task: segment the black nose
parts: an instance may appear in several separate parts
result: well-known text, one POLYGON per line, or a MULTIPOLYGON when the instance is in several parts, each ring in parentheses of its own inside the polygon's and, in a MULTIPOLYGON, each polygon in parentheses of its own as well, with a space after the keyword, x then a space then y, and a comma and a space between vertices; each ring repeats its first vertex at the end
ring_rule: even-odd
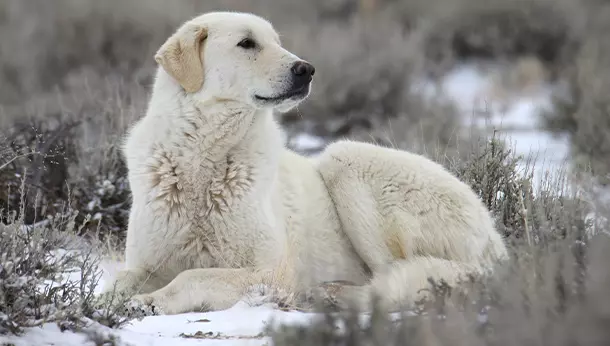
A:
POLYGON ((297 77, 305 77, 305 78, 313 76, 315 73, 315 69, 313 65, 304 61, 298 61, 292 66, 292 70, 293 74, 297 77))
POLYGON ((293 76, 292 90, 296 90, 301 89, 310 83, 315 72, 315 68, 310 64, 304 61, 298 61, 292 65, 291 71, 293 76))

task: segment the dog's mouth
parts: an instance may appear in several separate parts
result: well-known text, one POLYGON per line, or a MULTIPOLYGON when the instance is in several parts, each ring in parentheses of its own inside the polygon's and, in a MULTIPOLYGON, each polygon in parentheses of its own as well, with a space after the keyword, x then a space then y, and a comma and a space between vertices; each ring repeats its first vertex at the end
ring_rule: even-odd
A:
POLYGON ((267 103, 272 103, 276 104, 289 99, 301 99, 307 96, 309 89, 309 84, 300 87, 289 91, 283 94, 277 96, 267 97, 258 95, 254 95, 255 99, 267 103))

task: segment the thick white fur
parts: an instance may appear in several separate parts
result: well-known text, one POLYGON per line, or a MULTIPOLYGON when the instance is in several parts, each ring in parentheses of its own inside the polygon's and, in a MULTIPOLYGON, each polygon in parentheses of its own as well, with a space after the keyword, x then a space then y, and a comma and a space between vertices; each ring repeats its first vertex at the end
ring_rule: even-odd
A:
POLYGON ((352 282, 336 292, 334 298, 343 303, 354 301, 362 309, 368 308, 370 293, 379 293, 386 308, 414 302, 429 277, 455 283, 463 274, 482 273, 493 268, 494 263, 507 257, 507 250, 487 210, 471 190, 439 165, 421 156, 369 144, 344 141, 333 143, 317 158, 302 157, 284 148, 282 132, 273 118, 273 110, 285 111, 297 105, 303 98, 273 103, 258 101, 253 95, 279 95, 290 86, 290 66, 300 59, 283 48, 271 24, 252 14, 217 12, 202 15, 184 24, 160 50, 157 56, 160 63, 147 113, 130 131, 124 147, 133 197, 126 245, 126 267, 106 289, 138 294, 133 300, 171 314, 197 310, 204 307, 213 310, 229 308, 239 300, 251 284, 269 283, 291 292, 301 292, 327 281, 346 280, 352 282), (182 54, 188 54, 188 44, 205 30, 196 52, 201 56, 187 58, 188 64, 201 63, 199 67, 171 75, 163 64, 181 64, 161 57, 178 40, 182 54), (236 44, 250 32, 259 48, 245 51, 236 44))

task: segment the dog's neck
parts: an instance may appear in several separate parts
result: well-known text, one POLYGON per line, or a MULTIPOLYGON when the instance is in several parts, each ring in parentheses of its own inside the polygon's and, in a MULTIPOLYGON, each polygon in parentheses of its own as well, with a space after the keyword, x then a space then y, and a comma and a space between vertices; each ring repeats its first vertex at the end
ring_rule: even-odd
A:
POLYGON ((268 113, 271 111, 263 110, 258 110, 253 106, 230 97, 219 95, 211 94, 205 86, 199 91, 195 93, 188 93, 170 76, 161 68, 158 70, 153 89, 153 96, 150 101, 156 103, 151 105, 151 109, 155 109, 167 111, 168 109, 173 113, 169 117, 165 114, 157 114, 166 118, 171 121, 170 117, 176 120, 189 118, 192 119, 199 119, 204 118, 212 122, 218 121, 222 122, 226 121, 229 114, 245 116, 246 117, 256 113, 268 113))
POLYGON ((151 111, 150 115, 161 120, 160 124, 169 131, 188 136, 193 145, 197 146, 213 161, 222 159, 227 155, 227 151, 242 146, 249 146, 250 130, 259 126, 274 126, 273 113, 271 109, 257 109, 250 105, 233 100, 212 95, 206 96, 205 91, 193 94, 188 94, 170 77, 161 70, 155 82, 149 110, 151 111))

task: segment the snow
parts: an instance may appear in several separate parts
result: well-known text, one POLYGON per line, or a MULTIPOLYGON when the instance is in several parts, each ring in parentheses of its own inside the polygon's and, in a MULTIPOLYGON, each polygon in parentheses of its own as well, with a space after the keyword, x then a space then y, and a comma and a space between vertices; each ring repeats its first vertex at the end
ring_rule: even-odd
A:
POLYGON ((447 76, 437 85, 427 81, 420 81, 415 86, 417 92, 429 97, 440 94, 448 98, 454 102, 460 111, 466 126, 473 126, 480 129, 486 130, 489 135, 495 132, 496 137, 506 141, 517 156, 524 156, 520 167, 523 173, 533 173, 533 180, 536 188, 545 175, 553 177, 565 164, 569 154, 569 144, 566 136, 554 136, 540 128, 541 111, 552 109, 551 94, 555 87, 543 83, 526 92, 521 92, 517 90, 508 90, 508 96, 504 98, 494 95, 493 90, 492 72, 485 72, 474 63, 460 66, 449 72, 447 76), (528 167, 534 159, 534 167, 528 167))
MULTIPOLYGON (((464 65, 451 72, 443 81, 440 86, 447 96, 454 100, 463 114, 466 124, 495 130, 512 143, 517 155, 522 155, 527 159, 532 152, 536 156, 535 179, 540 179, 547 171, 556 171, 569 152, 566 139, 553 137, 538 128, 538 112, 541 108, 550 106, 549 97, 551 87, 545 86, 541 87, 538 92, 522 95, 511 101, 502 110, 502 104, 491 102, 483 102, 491 84, 489 76, 482 72, 473 65, 464 65), (488 117, 480 117, 479 113, 485 113, 488 117), (488 108, 481 112, 482 107, 488 108)), ((100 326, 94 327, 105 333, 114 334, 120 337, 121 341, 135 346, 174 345, 264 345, 271 344, 269 338, 260 336, 268 323, 309 323, 315 314, 292 311, 283 311, 267 306, 252 306, 243 300, 228 310, 203 313, 194 313, 166 316, 151 316, 139 321, 135 320, 120 330, 113 330, 100 326), (189 338, 185 336, 197 334, 202 338, 189 338)), ((47 324, 39 328, 28 329, 24 337, 6 336, 0 338, 0 343, 11 343, 17 346, 24 345, 85 345, 86 335, 69 332, 62 332, 53 324, 47 324)), ((300 134, 290 140, 293 147, 306 151, 321 149, 325 144, 323 139, 307 134, 300 134)), ((106 261, 101 264, 104 271, 98 290, 103 287, 103 281, 120 269, 121 263, 106 261)), ((429 83, 422 83, 420 91, 429 94, 440 91, 429 83)), ((68 280, 78 280, 81 275, 77 272, 69 273, 68 280)))
MULTIPOLYGON (((244 296, 243 299, 227 310, 201 313, 190 313, 161 316, 151 316, 138 320, 133 320, 120 329, 111 329, 93 322, 81 334, 68 331, 62 332, 55 323, 47 323, 40 327, 28 328, 23 336, 0 336, 0 344, 8 343, 16 346, 47 345, 78 346, 94 344, 88 340, 87 331, 105 335, 114 335, 121 341, 120 345, 146 346, 167 345, 238 345, 271 345, 271 339, 263 333, 267 327, 276 327, 280 325, 302 325, 311 323, 313 319, 321 317, 319 314, 296 311, 285 311, 265 302, 270 300, 256 296, 244 296)), ((98 294, 108 278, 124 264, 120 262, 105 260, 101 266, 104 272, 96 290, 98 294)), ((77 281, 81 278, 78 270, 71 270, 62 280, 77 281)), ((359 323, 364 324, 369 321, 370 314, 361 314, 359 323)), ((57 250, 55 255, 60 258, 67 251, 57 250)), ((391 319, 399 319, 401 314, 391 314, 391 319)), ((343 327, 338 324, 339 332, 343 327)))
POLYGON ((304 133, 299 133, 290 139, 289 144, 292 147, 304 152, 314 151, 318 151, 324 147, 325 143, 324 139, 310 134, 304 133))
MULTIPOLYGON (((165 316, 151 316, 138 321, 133 321, 128 325, 119 330, 113 330, 100 326, 96 327, 101 333, 117 335, 123 343, 136 346, 177 345, 266 345, 270 343, 270 338, 262 335, 266 325, 270 323, 282 323, 286 324, 307 323, 316 315, 297 312, 287 312, 273 309, 265 306, 251 307, 244 302, 240 302, 228 310, 203 313, 193 313, 165 316)), ((55 324, 47 324, 40 328, 31 328, 24 337, 10 337, 0 338, 0 342, 12 343, 16 346, 37 345, 49 345, 76 346, 86 345, 87 336, 83 333, 61 332, 55 324)))
MULTIPOLYGON (((305 325, 310 323, 316 318, 321 318, 318 314, 293 311, 282 311, 269 306, 252 306, 247 302, 242 300, 228 310, 203 313, 188 313, 176 315, 160 316, 150 316, 139 321, 135 320, 128 325, 118 330, 114 330, 100 325, 91 326, 87 330, 94 331, 106 335, 114 335, 120 339, 122 345, 144 346, 171 345, 179 346, 188 345, 233 345, 240 346, 271 345, 271 338, 263 334, 266 326, 275 327, 281 325, 305 325)), ((6 337, 0 337, 0 343, 9 343, 16 346, 45 345, 80 346, 94 344, 87 341, 86 333, 61 332, 55 324, 46 324, 39 328, 30 328, 23 337, 10 336, 6 337)), ((370 314, 361 314, 360 319, 361 326, 368 323, 370 314)), ((401 318, 400 314, 396 313, 389 316, 394 320, 401 318)), ((338 332, 343 331, 343 326, 338 323, 338 332)), ((406 314, 407 317, 414 314, 406 314)))
MULTIPOLYGON (((121 329, 115 330, 93 323, 86 329, 108 335, 115 335, 125 344, 137 346, 174 345, 269 345, 269 337, 262 335, 267 325, 309 323, 317 314, 294 311, 285 311, 276 309, 272 306, 263 304, 256 306, 252 303, 256 298, 245 297, 228 310, 203 313, 191 313, 163 316, 149 316, 139 321, 133 320, 121 329)), ((40 327, 29 328, 23 336, 0 336, 0 344, 12 344, 16 346, 37 345, 59 345, 66 346, 87 345, 87 335, 83 333, 63 332, 53 323, 47 323, 40 327)), ((96 290, 97 294, 101 293, 104 283, 122 264, 114 261, 108 261, 101 263, 104 273, 96 290)), ((71 269, 62 280, 77 282, 80 278, 80 271, 71 269)), ((57 257, 66 253, 62 250, 58 250, 57 257)), ((261 302, 266 299, 257 299, 261 302)))

